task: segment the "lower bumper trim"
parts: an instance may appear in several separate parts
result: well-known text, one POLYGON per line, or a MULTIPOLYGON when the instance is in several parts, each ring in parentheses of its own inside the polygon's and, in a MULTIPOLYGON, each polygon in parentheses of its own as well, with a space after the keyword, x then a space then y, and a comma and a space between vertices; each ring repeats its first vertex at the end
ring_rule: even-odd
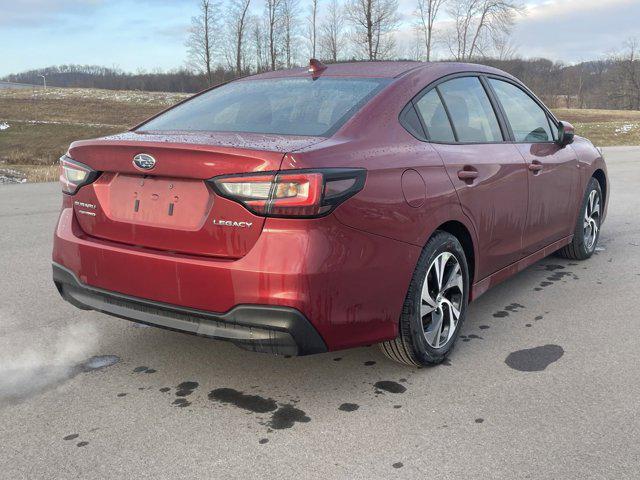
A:
POLYGON ((216 313, 172 305, 95 288, 81 283, 74 273, 61 265, 53 263, 53 280, 58 290, 64 299, 78 308, 97 311, 121 318, 166 329, 229 341, 242 348, 253 351, 283 355, 303 355, 326 352, 327 346, 317 331, 305 316, 297 310, 289 307, 258 305, 239 305, 224 313, 216 313))

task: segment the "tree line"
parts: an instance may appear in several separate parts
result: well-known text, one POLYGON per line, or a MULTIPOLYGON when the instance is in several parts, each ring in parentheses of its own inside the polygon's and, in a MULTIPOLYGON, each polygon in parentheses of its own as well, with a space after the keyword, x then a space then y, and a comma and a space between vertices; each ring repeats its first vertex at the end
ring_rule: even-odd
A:
POLYGON ((300 0, 221 0, 199 0, 199 14, 192 18, 187 41, 188 67, 203 74, 211 84, 216 66, 235 71, 236 75, 286 68, 305 63, 310 57, 332 62, 354 59, 375 61, 402 58, 431 61, 436 43, 453 59, 463 61, 479 58, 494 57, 504 59, 513 55, 513 48, 508 40, 518 14, 523 12, 523 7, 519 0, 416 0, 412 22, 413 41, 410 46, 398 46, 396 40, 401 20, 398 10, 398 0, 312 0, 302 9, 300 0), (252 2, 263 2, 263 14, 251 13, 252 2), (450 21, 438 23, 444 13, 450 21))

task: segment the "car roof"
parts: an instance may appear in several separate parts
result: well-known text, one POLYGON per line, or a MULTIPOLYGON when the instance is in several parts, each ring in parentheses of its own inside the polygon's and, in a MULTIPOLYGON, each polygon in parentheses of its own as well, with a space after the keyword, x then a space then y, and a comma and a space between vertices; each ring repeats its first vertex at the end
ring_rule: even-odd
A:
MULTIPOLYGON (((467 72, 497 74, 514 78, 505 72, 490 66, 469 63, 453 62, 385 61, 361 61, 353 62, 326 64, 326 68, 320 72, 319 76, 342 77, 387 78, 398 78, 410 72, 416 73, 428 71, 435 76, 443 76, 456 73, 467 72)), ((238 79, 242 80, 250 80, 284 78, 291 77, 305 77, 310 75, 307 67, 298 67, 293 69, 270 71, 238 79)))
MULTIPOLYGON (((338 76, 392 78, 397 77, 408 71, 412 70, 419 67, 428 65, 427 63, 414 61, 364 61, 362 62, 352 62, 327 64, 326 69, 321 72, 320 76, 338 76)), ((286 70, 271 71, 250 76, 244 78, 249 80, 262 79, 292 77, 309 76, 308 67, 304 66, 286 70)))

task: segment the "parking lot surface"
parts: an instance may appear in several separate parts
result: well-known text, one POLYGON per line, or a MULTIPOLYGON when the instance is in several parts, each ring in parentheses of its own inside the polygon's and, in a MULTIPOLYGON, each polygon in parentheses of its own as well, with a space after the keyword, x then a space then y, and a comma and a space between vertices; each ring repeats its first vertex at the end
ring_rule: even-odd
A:
POLYGON ((142 328, 124 320, 75 309, 60 298, 50 279, 50 249, 61 195, 57 184, 9 185, 0 188, 0 477, 9 479, 188 478, 370 479, 374 478, 503 479, 608 479, 639 478, 640 454, 640 148, 605 149, 611 182, 611 201, 597 254, 585 263, 549 257, 492 290, 472 304, 460 340, 447 363, 436 368, 412 369, 388 361, 375 346, 306 357, 286 358, 250 353, 224 343, 152 328, 142 328))

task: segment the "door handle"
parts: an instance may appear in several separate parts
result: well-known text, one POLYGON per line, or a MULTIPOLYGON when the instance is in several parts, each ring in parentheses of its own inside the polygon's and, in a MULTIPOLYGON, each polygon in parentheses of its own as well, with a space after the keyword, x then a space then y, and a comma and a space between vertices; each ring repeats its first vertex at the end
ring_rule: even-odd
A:
POLYGON ((457 174, 459 179, 464 181, 468 181, 476 179, 478 176, 478 172, 474 170, 461 170, 457 172, 457 174))
POLYGON ((534 161, 528 165, 528 169, 533 172, 536 173, 542 170, 543 168, 543 164, 538 161, 534 161))

